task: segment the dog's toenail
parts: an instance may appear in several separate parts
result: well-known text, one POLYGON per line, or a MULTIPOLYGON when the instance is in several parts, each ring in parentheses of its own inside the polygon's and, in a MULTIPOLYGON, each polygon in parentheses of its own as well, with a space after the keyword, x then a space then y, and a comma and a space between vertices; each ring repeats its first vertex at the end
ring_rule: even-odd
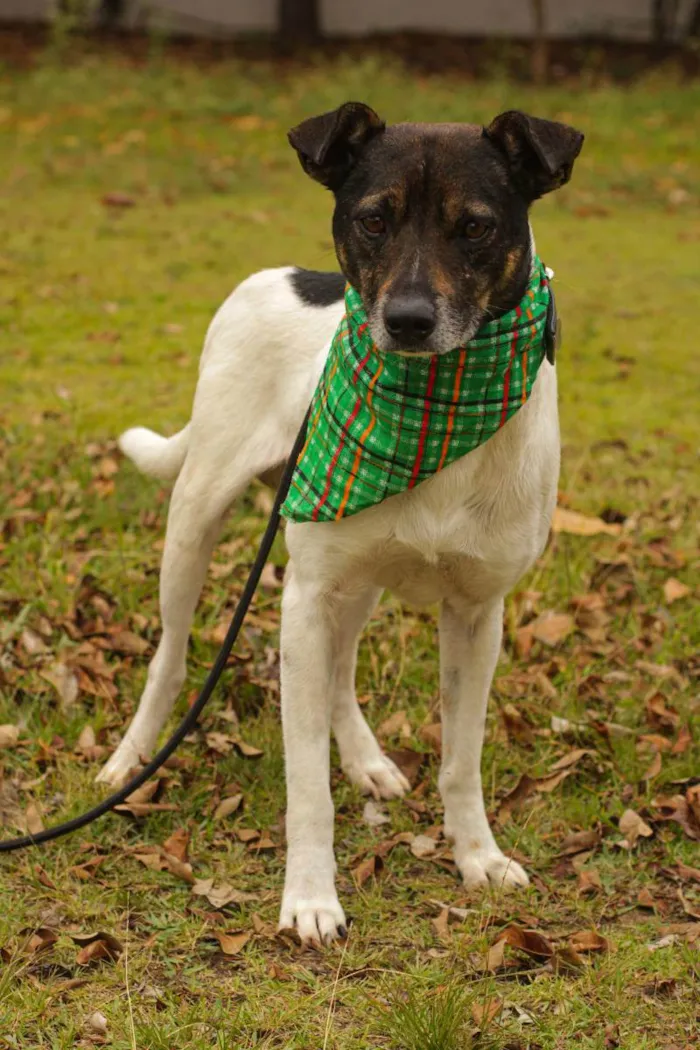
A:
POLYGON ((348 933, 347 928, 342 924, 337 926, 337 931, 338 935, 341 939, 345 939, 348 933))

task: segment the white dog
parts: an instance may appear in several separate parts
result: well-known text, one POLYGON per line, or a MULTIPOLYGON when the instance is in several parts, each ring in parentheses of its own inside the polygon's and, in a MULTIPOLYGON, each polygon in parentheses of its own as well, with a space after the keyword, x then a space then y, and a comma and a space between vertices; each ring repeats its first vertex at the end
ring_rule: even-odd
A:
MULTIPOLYGON (((289 523, 285 532, 289 556, 282 603, 281 686, 288 801, 287 821, 288 857, 280 924, 297 927, 302 940, 327 942, 345 933, 345 916, 336 894, 329 764, 329 731, 336 736, 344 774, 362 791, 384 799, 403 795, 407 779, 382 752, 356 701, 354 683, 358 639, 384 588, 420 606, 439 602, 443 756, 439 782, 445 808, 445 829, 465 885, 527 885, 524 869, 500 851, 489 826, 483 802, 480 765, 487 699, 501 644, 504 596, 544 549, 555 503, 559 465, 556 369, 544 359, 528 401, 488 440, 415 487, 338 521, 289 523)), ((369 108, 350 103, 334 113, 307 121, 289 135, 307 171, 335 193, 334 235, 344 275, 362 294, 375 344, 381 353, 441 354, 473 336, 485 321, 518 303, 534 260, 526 212, 532 199, 567 180, 582 137, 568 127, 514 113, 502 115, 485 131, 469 125, 383 125, 369 108), (444 224, 469 213, 459 253, 444 224)), ((242 283, 218 311, 207 334, 190 423, 169 440, 140 427, 122 435, 121 448, 145 474, 174 480, 160 583, 163 630, 137 714, 99 779, 117 785, 152 750, 185 678, 186 647, 193 615, 223 516, 253 478, 267 474, 286 460, 323 369, 332 337, 343 314, 343 277, 284 268, 257 273, 242 283)))

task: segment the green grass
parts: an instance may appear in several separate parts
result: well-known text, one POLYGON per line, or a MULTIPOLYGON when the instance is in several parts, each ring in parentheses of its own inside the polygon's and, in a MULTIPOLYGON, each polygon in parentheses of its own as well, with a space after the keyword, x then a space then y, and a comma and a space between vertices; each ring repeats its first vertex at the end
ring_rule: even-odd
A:
MULTIPOLYGON (((0 751, 0 815, 6 836, 15 833, 32 801, 41 806, 46 824, 81 811, 100 794, 92 782, 100 760, 74 751, 86 723, 107 752, 138 701, 149 655, 119 652, 118 624, 153 643, 158 637, 157 576, 168 492, 117 459, 109 443, 125 426, 141 422, 172 433, 187 420, 202 339, 213 312, 235 283, 254 268, 283 264, 331 267, 330 198, 304 177, 284 137, 289 125, 348 98, 364 98, 389 119, 486 120, 512 106, 573 122, 588 138, 572 184, 534 209, 538 248, 554 270, 565 335, 559 366, 564 448, 562 502, 583 513, 618 512, 628 518, 621 536, 556 536, 507 609, 508 631, 489 721, 484 771, 490 810, 525 771, 540 776, 575 746, 592 751, 554 791, 531 796, 498 833, 503 844, 524 854, 537 877, 531 891, 511 898, 467 896, 448 868, 395 845, 378 876, 358 886, 351 873, 388 836, 440 824, 436 758, 419 731, 438 714, 434 618, 384 600, 363 646, 358 690, 375 727, 394 711, 406 710, 412 737, 388 743, 427 752, 418 801, 387 804, 391 823, 373 831, 362 822, 362 800, 335 774, 340 898, 355 921, 346 947, 315 954, 272 936, 282 879, 283 849, 250 850, 235 831, 256 828, 281 848, 284 793, 275 663, 279 594, 266 589, 202 728, 230 735, 234 710, 244 739, 265 751, 258 760, 212 751, 201 734, 186 743, 159 799, 175 807, 137 819, 117 815, 48 848, 3 858, 0 904, 0 1048, 65 1048, 107 1041, 115 1050, 225 1047, 444 1050, 469 1046, 489 1001, 501 1007, 475 1046, 561 1048, 646 1050, 692 1046, 697 1020, 697 884, 676 866, 697 864, 697 845, 675 821, 659 822, 653 799, 687 791, 697 770, 697 745, 673 754, 681 727, 697 720, 698 620, 692 595, 667 605, 662 588, 669 577, 697 585, 697 262, 700 231, 698 111, 700 87, 659 74, 631 87, 535 89, 419 76, 374 60, 277 72, 267 65, 220 64, 204 71, 163 57, 142 68, 104 57, 58 68, 48 61, 0 76, 0 660, 0 722, 21 727, 19 746, 0 751), (536 929, 560 948, 574 932, 596 928, 611 950, 588 955, 579 969, 520 956, 517 967, 485 972, 484 953, 508 920, 536 929), (217 913, 180 878, 139 864, 131 847, 158 844, 187 826, 195 877, 224 880, 258 898, 217 913), (571 599, 596 590, 610 619, 588 638, 580 629, 552 650, 537 643, 526 660, 515 643, 536 591, 536 610, 570 611, 571 599), (602 838, 582 867, 597 872, 600 890, 581 894, 575 864, 560 855, 567 834, 596 827, 602 838), (80 964, 72 933, 111 932, 126 949, 119 959, 80 964), (644 814, 655 832, 629 852, 619 848, 618 818, 627 807, 644 814), (77 669, 80 691, 75 704, 63 705, 45 675, 57 660, 77 669), (254 934, 238 955, 223 955, 213 930, 254 934), (656 689, 675 711, 659 729, 644 705, 656 689), (531 733, 505 732, 503 709, 510 703, 529 721, 531 733), (224 820, 213 819, 220 798, 243 793, 244 808, 224 820), (639 737, 664 736, 660 771, 645 781, 654 753, 639 737), (44 952, 30 952, 27 932, 42 927, 57 935, 44 952), (437 902, 468 909, 440 933, 437 902), (120 210, 100 202, 107 193, 126 193, 135 204, 120 210), (573 723, 567 737, 551 729, 552 714, 573 723), (96 1010, 108 1021, 104 1037, 87 1023, 96 1010), (29 627, 44 641, 44 653, 31 650, 29 627)), ((252 494, 233 514, 197 617, 185 696, 196 690, 216 650, 210 632, 226 620, 263 527, 259 498, 252 494)))

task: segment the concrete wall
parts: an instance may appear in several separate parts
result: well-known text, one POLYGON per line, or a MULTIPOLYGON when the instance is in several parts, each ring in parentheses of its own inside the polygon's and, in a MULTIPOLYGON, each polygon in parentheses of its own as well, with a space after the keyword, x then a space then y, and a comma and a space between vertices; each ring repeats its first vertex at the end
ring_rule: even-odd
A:
MULTIPOLYGON (((321 0, 323 29, 329 35, 353 35, 407 29, 471 35, 529 36, 532 26, 530 0, 349 0, 321 0)), ((240 32, 271 32, 275 24, 276 0, 127 0, 129 10, 128 21, 133 26, 155 22, 165 28, 205 35, 228 35, 240 32)), ((561 37, 596 34, 635 39, 649 37, 651 0, 548 0, 548 21, 551 35, 561 37)), ((0 0, 0 20, 43 20, 50 16, 54 0, 0 0)), ((693 0, 681 0, 681 23, 687 19, 693 0)))

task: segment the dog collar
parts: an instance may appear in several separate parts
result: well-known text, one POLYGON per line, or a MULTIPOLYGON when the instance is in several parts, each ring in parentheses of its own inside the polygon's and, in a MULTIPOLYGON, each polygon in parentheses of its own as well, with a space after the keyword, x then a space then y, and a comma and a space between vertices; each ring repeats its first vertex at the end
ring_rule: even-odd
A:
POLYGON ((468 343, 444 354, 419 357, 378 352, 373 342, 361 298, 353 286, 346 286, 345 311, 331 344, 326 364, 312 400, 307 435, 280 515, 293 522, 334 521, 356 513, 415 486, 484 443, 500 429, 528 399, 544 356, 554 358, 556 313, 547 271, 536 257, 526 293, 518 305, 503 316, 484 325, 468 343))

